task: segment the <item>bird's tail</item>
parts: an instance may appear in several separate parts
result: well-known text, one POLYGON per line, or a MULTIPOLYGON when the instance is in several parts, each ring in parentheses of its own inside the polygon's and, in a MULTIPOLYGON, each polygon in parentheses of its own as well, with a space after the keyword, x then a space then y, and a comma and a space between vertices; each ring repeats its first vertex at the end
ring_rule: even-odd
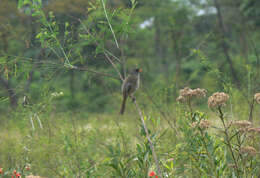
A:
POLYGON ((123 100, 121 105, 120 114, 123 115, 125 110, 126 101, 127 99, 127 95, 124 95, 123 98, 123 100))

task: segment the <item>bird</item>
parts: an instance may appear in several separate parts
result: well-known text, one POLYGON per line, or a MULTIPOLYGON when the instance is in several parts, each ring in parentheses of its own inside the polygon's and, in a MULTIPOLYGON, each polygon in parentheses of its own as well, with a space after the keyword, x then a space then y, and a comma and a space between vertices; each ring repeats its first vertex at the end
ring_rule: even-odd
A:
POLYGON ((142 69, 140 68, 134 68, 136 69, 132 69, 129 74, 125 79, 123 82, 122 87, 123 100, 121 105, 120 114, 123 115, 125 110, 126 101, 129 96, 134 100, 134 99, 133 95, 138 88, 139 88, 140 82, 140 72, 142 72, 142 69))

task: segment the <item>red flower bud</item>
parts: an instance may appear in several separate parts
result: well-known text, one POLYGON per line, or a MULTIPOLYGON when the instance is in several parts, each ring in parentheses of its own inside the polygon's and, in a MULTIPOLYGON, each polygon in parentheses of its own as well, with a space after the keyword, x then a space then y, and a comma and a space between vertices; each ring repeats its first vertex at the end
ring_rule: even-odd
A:
POLYGON ((17 171, 15 170, 14 169, 13 174, 16 175, 17 171))
POLYGON ((4 173, 3 172, 3 168, 0 168, 0 174, 4 173))
POLYGON ((21 174, 19 173, 17 173, 16 176, 16 178, 20 178, 21 174))
POLYGON ((30 166, 26 166, 25 170, 26 168, 26 171, 28 171, 30 170, 30 166))
POLYGON ((157 174, 153 171, 152 170, 149 174, 149 177, 157 176, 155 175, 157 174))

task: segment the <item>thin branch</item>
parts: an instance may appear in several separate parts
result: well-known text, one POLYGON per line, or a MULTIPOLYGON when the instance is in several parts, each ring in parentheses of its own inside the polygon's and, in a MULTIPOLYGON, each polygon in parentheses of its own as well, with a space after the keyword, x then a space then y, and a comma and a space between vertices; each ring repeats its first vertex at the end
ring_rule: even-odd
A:
POLYGON ((109 74, 96 71, 92 69, 90 69, 86 67, 76 67, 75 70, 79 70, 86 71, 96 74, 103 76, 109 77, 112 78, 119 80, 120 80, 120 78, 116 76, 109 74))
POLYGON ((155 108, 160 112, 163 117, 167 122, 169 125, 175 132, 177 135, 178 132, 176 128, 176 125, 175 124, 173 125, 168 118, 165 112, 163 112, 153 99, 152 96, 150 96, 147 89, 145 87, 144 89, 146 94, 148 98, 152 103, 153 105, 154 103, 155 108))
POLYGON ((103 6, 104 12, 105 15, 108 23, 111 31, 113 35, 117 48, 119 48, 119 47, 115 34, 111 24, 109 20, 105 6, 104 0, 101 0, 103 6))
POLYGON ((118 70, 116 66, 108 55, 109 54, 104 53, 104 54, 106 58, 111 64, 118 74, 121 80, 123 81, 124 79, 122 75, 119 70, 118 70))
MULTIPOLYGON (((73 67, 70 63, 69 59, 66 53, 59 40, 56 36, 57 35, 53 35, 53 37, 56 41, 65 58, 66 62, 63 64, 66 66, 73 67)), ((48 21, 48 26, 50 31, 51 31, 52 34, 55 34, 49 22, 48 21)), ((43 16, 46 21, 47 21, 46 17, 44 16, 46 15, 43 16)), ((54 52, 56 51, 54 50, 53 50, 54 52)))
MULTIPOLYGON (((86 32, 88 34, 95 40, 95 44, 99 46, 99 44, 95 37, 94 38, 94 34, 93 36, 89 30, 81 20, 82 19, 78 19, 78 20, 81 24, 86 32)), ((103 47, 104 52, 102 53, 106 53, 110 55, 111 56, 120 63, 122 63, 122 62, 118 57, 108 50, 103 47)))
POLYGON ((104 49, 104 52, 107 53, 115 59, 120 63, 122 63, 122 61, 112 53, 108 50, 104 49))
POLYGON ((152 153, 156 166, 159 177, 163 178, 161 170, 159 165, 159 161, 156 154, 153 144, 150 138, 148 130, 146 126, 142 112, 135 99, 134 101, 136 108, 136 109, 138 112, 144 128, 146 135, 146 137, 149 143, 150 148, 152 151, 152 153))
MULTIPOLYGON (((121 46, 120 50, 122 61, 121 65, 123 70, 123 77, 126 78, 126 60, 123 48, 121 46)), ((123 42, 123 38, 121 41, 121 45, 123 42)))

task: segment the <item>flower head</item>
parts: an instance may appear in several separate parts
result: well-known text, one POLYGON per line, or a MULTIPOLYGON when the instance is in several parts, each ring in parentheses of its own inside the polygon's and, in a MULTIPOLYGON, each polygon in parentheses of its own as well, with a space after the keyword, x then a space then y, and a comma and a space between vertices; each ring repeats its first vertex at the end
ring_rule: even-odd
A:
POLYGON ((243 133, 244 133, 248 132, 248 128, 240 128, 239 127, 238 132, 243 133))
POLYGON ((0 174, 4 173, 3 172, 3 168, 0 168, 0 174))
POLYGON ((206 129, 208 129, 210 126, 210 124, 208 120, 202 119, 199 123, 199 125, 198 122, 193 122, 191 123, 191 127, 194 128, 198 125, 198 127, 203 130, 206 129))
POLYGON ((241 147, 240 152, 245 154, 246 153, 252 156, 256 155, 257 152, 255 148, 250 146, 244 146, 246 147, 241 147))
POLYGON ((233 121, 232 124, 233 125, 243 128, 248 127, 252 125, 252 123, 246 120, 240 120, 238 121, 233 121))
POLYGON ((200 121, 199 126, 201 129, 208 129, 210 126, 210 124, 208 120, 203 119, 203 120, 200 121))
POLYGON ((199 98, 206 97, 206 95, 207 91, 204 89, 196 88, 198 89, 193 89, 192 91, 192 95, 195 96, 199 98))
POLYGON ((254 96, 255 101, 259 104, 260 104, 260 93, 256 93, 254 96))
POLYGON ((208 98, 208 107, 211 108, 219 107, 224 106, 226 105, 226 101, 229 99, 229 95, 223 92, 217 92, 215 93, 211 96, 208 98))
POLYGON ((206 96, 207 91, 204 89, 196 88, 198 89, 192 89, 188 87, 184 87, 186 88, 180 90, 179 95, 180 96, 176 99, 178 102, 182 102, 182 103, 186 102, 192 98, 197 97, 197 98, 201 98, 206 96))
POLYGON ((252 128, 248 128, 248 132, 256 133, 260 133, 260 128, 256 128, 250 127, 252 128))

